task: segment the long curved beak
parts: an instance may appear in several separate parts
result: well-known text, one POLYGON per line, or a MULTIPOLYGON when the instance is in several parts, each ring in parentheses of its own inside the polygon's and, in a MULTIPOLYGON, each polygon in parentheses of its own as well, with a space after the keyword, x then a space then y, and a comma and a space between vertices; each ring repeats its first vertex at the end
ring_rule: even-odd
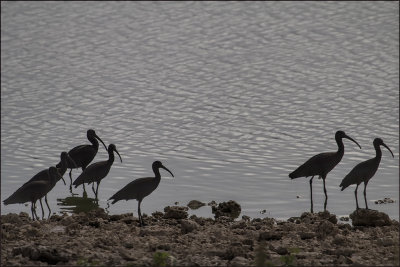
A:
POLYGON ((352 138, 347 135, 345 135, 344 138, 346 138, 352 141, 358 145, 361 150, 361 146, 352 138))
POLYGON ((394 158, 394 154, 393 153, 390 149, 386 144, 382 143, 383 146, 388 149, 391 153, 393 158, 394 158))
POLYGON ((172 176, 173 178, 174 176, 170 170, 164 166, 162 164, 161 168, 162 168, 169 172, 172 176))
POLYGON ((96 134, 93 136, 100 141, 103 145, 105 148, 107 152, 108 150, 106 146, 102 140, 101 141, 100 137, 96 136, 98 135, 96 134))
POLYGON ((120 160, 122 164, 122 159, 118 151, 115 149, 114 151, 117 153, 120 159, 120 160))

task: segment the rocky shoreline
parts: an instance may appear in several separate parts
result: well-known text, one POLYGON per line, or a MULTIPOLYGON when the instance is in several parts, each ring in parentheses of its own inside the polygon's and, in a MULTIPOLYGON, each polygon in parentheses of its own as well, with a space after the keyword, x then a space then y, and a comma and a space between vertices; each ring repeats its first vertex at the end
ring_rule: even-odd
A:
POLYGON ((138 227, 138 219, 130 213, 118 215, 109 215, 101 208, 89 212, 70 215, 54 215, 48 220, 32 221, 27 213, 1 215, 1 266, 27 265, 32 266, 54 265, 75 266, 307 266, 336 265, 399 266, 399 222, 389 219, 386 214, 373 211, 362 210, 350 216, 354 225, 338 222, 336 216, 327 212, 312 213, 305 212, 299 217, 294 217, 284 221, 279 221, 272 218, 251 218, 244 216, 237 221, 221 212, 216 218, 201 218, 193 215, 188 218, 187 207, 165 207, 164 212, 156 212, 149 216, 143 216, 147 226, 138 227))

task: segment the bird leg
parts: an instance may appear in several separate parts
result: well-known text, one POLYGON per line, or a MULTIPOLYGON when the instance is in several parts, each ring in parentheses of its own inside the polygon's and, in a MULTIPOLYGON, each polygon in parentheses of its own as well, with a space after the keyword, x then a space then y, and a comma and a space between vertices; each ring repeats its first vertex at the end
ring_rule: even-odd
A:
MULTIPOLYGON (((36 202, 37 201, 33 202, 33 208, 34 214, 36 218, 36 220, 39 220, 39 218, 36 212, 36 202)), ((33 220, 35 220, 34 217, 33 220)))
POLYGON ((72 194, 72 168, 71 168, 69 173, 70 181, 70 190, 72 194))
POLYGON ((50 218, 51 214, 51 210, 48 203, 47 198, 47 193, 45 196, 45 202, 49 210, 49 214, 48 219, 50 218))
POLYGON ((96 192, 94 188, 94 181, 92 184, 92 189, 93 193, 96 195, 96 199, 97 197, 96 192))
POLYGON ((325 182, 326 176, 323 176, 322 179, 323 179, 323 183, 325 198, 324 207, 324 211, 326 211, 327 202, 328 198, 327 193, 325 182))
POLYGON ((35 220, 34 213, 34 207, 33 209, 34 205, 32 200, 31 205, 31 207, 32 219, 35 220))
POLYGON ((39 201, 41 206, 42 212, 42 221, 44 218, 44 210, 42 205, 42 201, 40 197, 39 201))
POLYGON ((313 203, 312 188, 312 181, 314 177, 313 175, 309 182, 310 184, 310 188, 311 202, 311 213, 313 213, 313 203))
POLYGON ((139 221, 140 227, 145 226, 144 222, 143 221, 140 208, 141 202, 141 200, 139 200, 138 203, 138 209, 139 221))
POLYGON ((368 207, 366 197, 366 187, 368 182, 364 182, 364 193, 363 191, 365 201, 366 209, 368 209, 368 207))
POLYGON ((356 210, 358 211, 359 208, 358 203, 357 192, 359 184, 357 184, 355 191, 354 190, 356 201, 356 210))
MULTIPOLYGON (((97 182, 96 193, 95 194, 97 200, 98 198, 98 190, 100 182, 97 182)), ((94 183, 93 182, 93 184, 94 184, 94 183)))

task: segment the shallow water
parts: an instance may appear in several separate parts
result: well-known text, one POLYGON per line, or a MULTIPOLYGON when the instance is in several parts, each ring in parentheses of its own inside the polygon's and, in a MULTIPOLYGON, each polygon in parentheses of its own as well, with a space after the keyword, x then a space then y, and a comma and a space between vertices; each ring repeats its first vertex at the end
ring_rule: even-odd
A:
MULTIPOLYGON (((393 218, 399 217, 399 103, 399 50, 398 5, 394 2, 250 2, 2 2, 1 31, 1 197, 2 201, 36 173, 58 162, 60 153, 87 142, 86 130, 93 127, 106 144, 115 143, 124 163, 116 159, 109 174, 99 185, 99 206, 106 208, 108 198, 133 179, 152 175, 151 162, 159 160, 176 175, 173 180, 166 171, 158 188, 142 202, 142 212, 151 213, 175 202, 185 206, 192 198, 205 202, 234 200, 241 204, 243 216, 288 218, 309 210, 309 184, 306 178, 291 180, 287 175, 314 154, 337 150, 334 135, 337 130, 343 130, 363 147, 361 151, 352 141, 344 140, 345 154, 342 160, 327 176, 328 210, 339 215, 347 215, 355 209, 354 185, 341 193, 339 186, 341 180, 357 163, 375 156, 372 142, 375 137, 381 137, 394 153, 394 159, 384 147, 380 168, 368 184, 367 193, 370 208, 386 212, 393 218), (375 205, 374 200, 386 197, 396 200, 395 204, 375 205)), ((60 202, 70 196, 68 174, 66 174, 67 187, 60 181, 48 196, 52 211, 58 212, 65 208, 60 202)), ((137 201, 119 202, 107 208, 111 214, 137 212, 137 201)), ((321 180, 314 179, 314 211, 322 211, 324 198, 321 180)), ((4 206, 2 202, 1 213, 30 211, 29 207, 17 204, 4 206)), ((108 159, 106 151, 101 145, 94 162, 108 159)), ((204 216, 212 216, 210 206, 192 212, 204 216)), ((364 207, 362 184, 359 189, 359 204, 364 207)), ((72 191, 82 196, 82 188, 76 188, 72 191)), ((73 179, 82 171, 73 170, 73 179)), ((88 186, 89 198, 94 194, 88 186)))

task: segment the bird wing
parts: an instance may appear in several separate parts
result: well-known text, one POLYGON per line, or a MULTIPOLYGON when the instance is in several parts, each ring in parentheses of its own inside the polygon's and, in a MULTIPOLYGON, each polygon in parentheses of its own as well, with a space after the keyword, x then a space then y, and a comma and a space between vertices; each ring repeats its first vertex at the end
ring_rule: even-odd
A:
MULTIPOLYGON (((335 156, 337 154, 334 152, 325 152, 327 153, 322 153, 315 155, 309 159, 308 160, 289 175, 292 179, 300 177, 304 177, 320 175, 325 171, 323 170, 329 169, 328 173, 332 169, 326 168, 328 163, 326 162, 332 162, 331 158, 335 156)), ((333 168, 337 163, 331 167, 333 168)))
POLYGON ((46 194, 48 193, 48 186, 49 182, 45 181, 32 181, 34 182, 26 183, 23 185, 13 193, 10 197, 3 201, 5 205, 12 204, 20 203, 24 203, 30 201, 41 198, 42 197, 46 194))
POLYGON ((44 169, 46 170, 43 170, 38 173, 34 176, 28 181, 25 183, 24 184, 24 185, 34 181, 45 181, 49 180, 49 176, 48 169, 44 169))
POLYGON ((79 175, 73 183, 76 187, 84 183, 89 183, 100 180, 105 177, 108 173, 110 169, 111 165, 107 164, 109 162, 107 161, 100 161, 102 162, 97 162, 90 165, 79 175))
MULTIPOLYGON (((69 156, 74 160, 78 167, 86 166, 92 161, 95 156, 96 152, 94 148, 90 145, 80 145, 75 147, 68 152, 69 156)), ((74 167, 69 164, 68 165, 69 168, 74 167)))
POLYGON ((120 200, 139 199, 144 197, 151 193, 158 186, 150 186, 154 183, 151 182, 156 179, 153 177, 145 177, 143 178, 139 178, 129 183, 124 187, 113 195, 109 200, 113 199, 112 205, 113 204, 120 200))
POLYGON ((377 165, 374 161, 375 158, 373 158, 358 164, 344 177, 339 186, 342 187, 341 190, 342 191, 349 186, 353 184, 359 184, 364 181, 368 181, 375 173, 379 164, 379 161, 377 165))

